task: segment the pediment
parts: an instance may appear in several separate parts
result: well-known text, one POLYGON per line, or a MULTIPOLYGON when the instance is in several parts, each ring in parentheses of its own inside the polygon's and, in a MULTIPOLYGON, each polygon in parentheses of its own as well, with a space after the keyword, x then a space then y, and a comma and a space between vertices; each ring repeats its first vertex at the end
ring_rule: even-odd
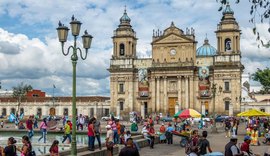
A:
POLYGON ((153 44, 157 44, 172 43, 186 43, 195 42, 195 41, 187 37, 178 35, 176 34, 169 34, 165 36, 158 39, 159 40, 153 41, 152 45, 153 44))

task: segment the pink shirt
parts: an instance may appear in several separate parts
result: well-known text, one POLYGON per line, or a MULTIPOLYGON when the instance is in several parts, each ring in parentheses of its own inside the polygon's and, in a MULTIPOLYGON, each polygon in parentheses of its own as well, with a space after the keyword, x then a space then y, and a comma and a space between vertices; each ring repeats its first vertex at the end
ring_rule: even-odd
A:
POLYGON ((46 126, 45 122, 42 121, 40 125, 40 129, 47 129, 47 124, 46 126))

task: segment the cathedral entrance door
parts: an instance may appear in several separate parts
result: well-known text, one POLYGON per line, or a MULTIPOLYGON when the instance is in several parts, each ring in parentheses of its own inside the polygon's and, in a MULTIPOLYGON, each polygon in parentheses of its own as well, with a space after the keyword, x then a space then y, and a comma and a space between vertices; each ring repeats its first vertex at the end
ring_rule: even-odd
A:
POLYGON ((50 116, 55 116, 55 108, 50 108, 50 114, 49 112, 50 116))
POLYGON ((208 116, 209 112, 209 102, 207 101, 205 101, 205 115, 208 116))
POLYGON ((169 97, 168 104, 168 111, 170 116, 173 116, 175 113, 175 107, 177 99, 177 97, 169 97))

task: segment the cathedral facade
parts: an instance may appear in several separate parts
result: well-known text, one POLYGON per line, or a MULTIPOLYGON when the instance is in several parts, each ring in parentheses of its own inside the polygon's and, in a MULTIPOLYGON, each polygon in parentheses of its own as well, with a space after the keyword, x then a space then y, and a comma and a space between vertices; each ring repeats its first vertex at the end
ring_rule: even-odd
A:
POLYGON ((182 109, 191 108, 196 110, 204 114, 218 113, 231 115, 240 111, 241 95, 241 76, 244 68, 241 62, 240 37, 240 31, 239 26, 234 17, 234 13, 229 4, 227 4, 220 22, 217 27, 216 33, 217 43, 217 48, 212 47, 209 43, 208 39, 206 38, 203 45, 197 48, 197 42, 195 39, 195 30, 187 28, 185 32, 181 29, 175 26, 173 21, 170 26, 163 31, 153 31, 152 42, 152 57, 148 58, 138 58, 136 54, 136 49, 137 39, 136 34, 131 25, 131 20, 128 16, 126 10, 120 19, 120 23, 113 35, 113 54, 110 63, 109 71, 110 73, 110 88, 111 106, 110 110, 118 116, 123 116, 132 111, 140 112, 143 117, 148 114, 155 113, 162 113, 165 115, 172 115, 182 109))

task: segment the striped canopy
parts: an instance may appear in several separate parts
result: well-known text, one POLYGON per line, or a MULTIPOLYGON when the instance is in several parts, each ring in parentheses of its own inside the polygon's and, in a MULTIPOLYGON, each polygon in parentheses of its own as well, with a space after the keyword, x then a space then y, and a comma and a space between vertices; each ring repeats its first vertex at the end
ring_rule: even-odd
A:
POLYGON ((180 114, 181 114, 183 110, 180 110, 172 117, 177 118, 178 118, 180 114))
POLYGON ((183 112, 179 114, 179 117, 182 118, 188 118, 193 117, 197 118, 201 117, 201 114, 195 110, 193 109, 186 109, 182 111, 183 112))

